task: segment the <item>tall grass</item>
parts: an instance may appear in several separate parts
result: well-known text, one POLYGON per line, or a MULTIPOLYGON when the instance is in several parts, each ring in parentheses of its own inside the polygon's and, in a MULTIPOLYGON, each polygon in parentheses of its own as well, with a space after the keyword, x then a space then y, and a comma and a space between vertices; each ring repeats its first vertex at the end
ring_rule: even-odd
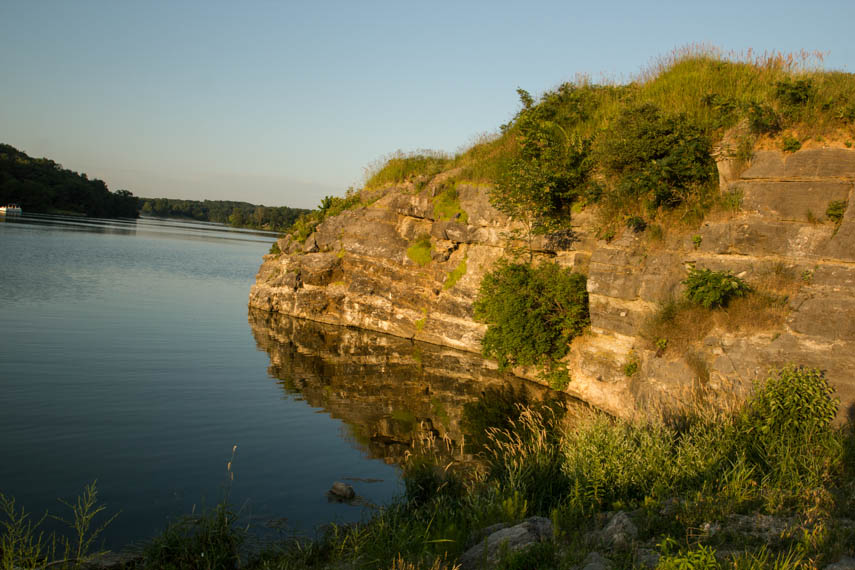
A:
POLYGON ((403 182, 420 178, 428 179, 439 173, 451 162, 451 157, 440 151, 424 150, 407 153, 398 151, 380 160, 365 169, 365 188, 375 188, 391 184, 403 182))
POLYGON ((59 500, 70 512, 67 518, 47 513, 37 518, 16 505, 15 499, 0 493, 0 565, 3 570, 32 569, 46 567, 65 569, 84 567, 88 562, 99 555, 101 551, 93 550, 101 534, 117 517, 118 513, 104 519, 105 505, 99 503, 96 481, 86 485, 74 502, 59 500), (41 527, 48 518, 61 522, 68 528, 68 532, 47 532, 41 527))

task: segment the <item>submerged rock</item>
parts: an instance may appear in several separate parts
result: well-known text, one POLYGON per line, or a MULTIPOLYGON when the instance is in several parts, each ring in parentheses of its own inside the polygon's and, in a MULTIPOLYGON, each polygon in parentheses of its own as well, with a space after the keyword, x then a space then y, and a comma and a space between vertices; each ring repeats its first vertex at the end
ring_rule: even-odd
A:
POLYGON ((353 487, 342 482, 335 482, 327 493, 328 497, 334 500, 343 501, 350 501, 357 497, 353 487))

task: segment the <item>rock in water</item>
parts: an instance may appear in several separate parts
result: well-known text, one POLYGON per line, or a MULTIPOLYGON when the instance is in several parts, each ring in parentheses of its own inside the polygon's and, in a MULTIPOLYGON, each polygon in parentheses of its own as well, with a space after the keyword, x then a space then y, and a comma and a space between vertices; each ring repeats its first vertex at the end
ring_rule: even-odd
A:
POLYGON ((348 501, 352 500, 357 496, 352 486, 336 481, 328 492, 328 494, 331 498, 342 501, 348 501))

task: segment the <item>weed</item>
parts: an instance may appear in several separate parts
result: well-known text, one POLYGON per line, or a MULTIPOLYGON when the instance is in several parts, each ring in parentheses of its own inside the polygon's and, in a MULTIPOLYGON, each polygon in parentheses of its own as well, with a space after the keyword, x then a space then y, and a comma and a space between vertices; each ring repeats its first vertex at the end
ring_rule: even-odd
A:
POLYGON ((647 227, 647 224, 643 218, 639 216, 632 216, 627 219, 626 224, 627 228, 631 230, 635 233, 639 233, 644 231, 647 227))
POLYGON ((833 201, 829 203, 825 213, 827 218, 839 226, 842 222, 846 210, 848 205, 848 201, 833 201))
POLYGON ((744 297, 751 289, 744 281, 728 272, 691 268, 683 283, 685 287, 685 295, 688 300, 709 309, 721 307, 726 307, 731 300, 738 297, 744 297))
POLYGON ((408 258, 419 266, 424 266, 431 262, 432 258, 432 245, 430 236, 427 234, 422 234, 407 248, 406 253, 408 258))
POLYGON ((282 253, 278 245, 278 242, 274 242, 271 246, 267 254, 278 255, 282 253))
POLYGON ((702 242, 702 236, 698 234, 694 234, 692 238, 692 242, 694 249, 698 249, 700 246, 702 242))
POLYGON ((96 525, 95 519, 106 510, 105 506, 98 503, 96 481, 84 486, 83 491, 73 503, 62 499, 58 501, 70 510, 70 518, 64 518, 46 513, 36 520, 22 508, 17 509, 15 500, 0 493, 0 512, 5 520, 0 521, 0 567, 5 569, 59 566, 79 568, 98 553, 91 552, 96 540, 118 515, 117 513, 96 525), (58 535, 54 533, 47 534, 41 530, 41 525, 49 517, 65 524, 72 531, 70 536, 58 535))
POLYGON ((454 287, 457 282, 467 273, 467 257, 464 255, 464 259, 458 264, 456 268, 449 273, 443 285, 443 290, 448 290, 454 287))
POLYGON ((433 212, 435 219, 444 221, 453 220, 463 224, 468 224, 468 214, 461 208, 457 189, 453 185, 444 189, 433 198, 433 212))
POLYGON ((781 142, 781 147, 784 152, 790 152, 790 153, 798 151, 802 147, 801 142, 797 139, 793 137, 789 136, 784 136, 781 142))
POLYGON ((623 369, 624 376, 631 377, 637 373, 638 369, 638 362, 634 360, 630 360, 624 364, 623 369))

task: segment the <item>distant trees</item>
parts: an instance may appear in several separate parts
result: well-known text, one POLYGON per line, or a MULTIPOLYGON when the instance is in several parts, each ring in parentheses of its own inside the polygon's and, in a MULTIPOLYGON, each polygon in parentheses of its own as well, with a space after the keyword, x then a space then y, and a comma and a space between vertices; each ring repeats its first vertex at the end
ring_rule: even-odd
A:
POLYGON ((283 231, 289 228, 301 214, 309 211, 305 209, 285 207, 271 207, 243 202, 211 200, 200 201, 164 198, 140 198, 140 211, 144 216, 167 217, 222 223, 238 227, 283 231))
POLYGON ((32 158, 25 153, 7 144, 0 144, 0 203, 4 204, 12 202, 19 203, 26 212, 59 212, 84 214, 91 217, 137 217, 138 202, 131 192, 122 189, 113 194, 102 180, 94 179, 90 180, 84 172, 80 174, 63 168, 60 164, 46 158, 32 158))

